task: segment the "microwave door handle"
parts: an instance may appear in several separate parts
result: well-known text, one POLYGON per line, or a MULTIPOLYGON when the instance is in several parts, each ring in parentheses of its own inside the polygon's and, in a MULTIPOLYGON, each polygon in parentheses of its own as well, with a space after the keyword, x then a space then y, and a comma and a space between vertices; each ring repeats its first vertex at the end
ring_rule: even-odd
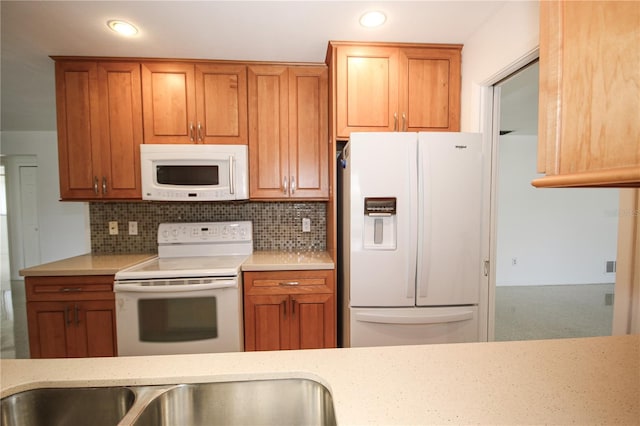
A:
POLYGON ((230 194, 234 194, 235 192, 235 184, 234 180, 235 170, 235 165, 234 158, 233 156, 229 156, 229 188, 230 194))

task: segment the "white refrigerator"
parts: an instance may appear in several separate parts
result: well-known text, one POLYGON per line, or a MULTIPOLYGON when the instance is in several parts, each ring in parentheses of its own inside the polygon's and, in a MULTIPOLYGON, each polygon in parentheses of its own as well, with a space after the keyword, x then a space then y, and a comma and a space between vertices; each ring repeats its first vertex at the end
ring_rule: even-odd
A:
POLYGON ((353 133, 341 156, 341 219, 342 261, 340 276, 342 313, 341 344, 345 347, 376 346, 479 341, 478 307, 483 266, 481 256, 482 200, 482 175, 483 159, 481 134, 467 133, 421 132, 417 133, 353 133))

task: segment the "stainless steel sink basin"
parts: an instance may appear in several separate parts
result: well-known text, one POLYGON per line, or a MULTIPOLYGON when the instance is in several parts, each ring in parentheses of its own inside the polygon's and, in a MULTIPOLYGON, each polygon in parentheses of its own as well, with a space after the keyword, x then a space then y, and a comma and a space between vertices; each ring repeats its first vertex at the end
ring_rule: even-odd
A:
POLYGON ((106 388, 70 388, 36 389, 12 395, 1 400, 1 426, 73 425, 74 426, 86 424, 97 426, 107 425, 112 426, 117 424, 131 407, 135 398, 134 390, 124 387, 110 387, 106 388))
POLYGON ((1 426, 80 425, 160 426, 167 425, 193 426, 204 425, 336 425, 332 396, 327 388, 315 381, 304 379, 271 379, 263 380, 157 386, 136 386, 122 387, 34 389, 3 398, 1 402, 1 426))
POLYGON ((267 380, 179 385, 154 398, 131 425, 138 426, 183 425, 306 425, 335 425, 336 421, 330 392, 322 385, 312 380, 298 379, 285 379, 281 380, 267 380))

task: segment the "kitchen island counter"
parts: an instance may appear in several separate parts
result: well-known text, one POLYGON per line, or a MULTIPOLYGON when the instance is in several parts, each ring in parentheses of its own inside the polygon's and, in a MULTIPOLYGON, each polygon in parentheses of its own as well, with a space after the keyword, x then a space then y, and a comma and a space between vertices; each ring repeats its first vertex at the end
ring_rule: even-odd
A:
POLYGON ((340 425, 366 424, 389 425, 412 424, 639 424, 640 414, 640 335, 557 340, 452 344, 389 347, 234 353, 106 358, 21 360, 0 360, 2 397, 24 390, 40 387, 162 384, 295 377, 314 379, 328 387, 332 394, 337 420, 340 425))
POLYGON ((77 275, 81 276, 92 275, 113 275, 120 270, 156 256, 157 255, 152 253, 134 254, 95 254, 90 253, 52 262, 38 265, 20 270, 19 274, 26 277, 33 276, 72 276, 77 275))

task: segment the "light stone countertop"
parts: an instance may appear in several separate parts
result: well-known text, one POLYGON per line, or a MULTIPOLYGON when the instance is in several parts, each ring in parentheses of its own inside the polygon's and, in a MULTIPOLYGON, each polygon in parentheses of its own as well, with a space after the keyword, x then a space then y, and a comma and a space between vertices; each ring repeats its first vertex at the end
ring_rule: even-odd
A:
MULTIPOLYGON (((19 270, 20 276, 62 276, 85 275, 111 275, 116 273, 117 271, 149 259, 157 254, 89 254, 82 255, 43 264, 19 270)), ((327 252, 300 252, 278 251, 255 251, 242 265, 242 271, 304 270, 319 269, 333 269, 335 265, 327 252)))
POLYGON ((327 252, 295 251, 255 251, 242 265, 242 271, 266 271, 291 270, 334 269, 334 263, 327 252))
POLYGON ((119 270, 130 266, 156 256, 155 254, 107 254, 99 255, 91 253, 30 267, 20 270, 19 274, 26 277, 33 276, 62 276, 85 275, 113 275, 119 270))
POLYGON ((391 347, 260 352, 108 358, 22 360, 0 360, 1 396, 39 387, 165 384, 294 377, 317 380, 326 386, 332 394, 338 425, 500 424, 640 424, 640 335, 558 340, 450 344, 391 347))

